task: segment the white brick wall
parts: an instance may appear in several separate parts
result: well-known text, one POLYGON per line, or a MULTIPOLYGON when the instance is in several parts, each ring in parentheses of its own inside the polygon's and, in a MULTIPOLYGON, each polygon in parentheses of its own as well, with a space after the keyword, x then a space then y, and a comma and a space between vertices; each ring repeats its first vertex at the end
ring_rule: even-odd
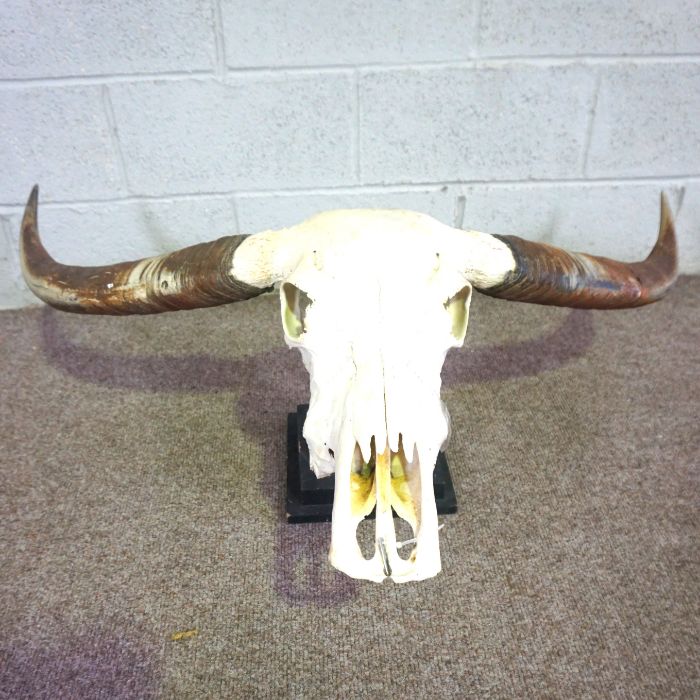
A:
POLYGON ((24 202, 34 181, 41 184, 40 226, 48 248, 61 260, 90 265, 149 255, 225 234, 291 224, 317 211, 337 207, 397 207, 421 210, 449 223, 521 236, 624 259, 643 258, 656 234, 659 190, 669 191, 677 214, 683 272, 700 272, 700 4, 695 0, 444 0, 440 2, 237 0, 169 0, 105 2, 4 0, 0 12, 0 309, 33 302, 22 281, 17 262, 18 226, 24 202))
POLYGON ((595 77, 581 65, 545 66, 519 65, 511 62, 497 66, 416 68, 362 72, 360 84, 360 175, 365 181, 382 183, 487 180, 526 180, 536 178, 563 178, 582 171, 589 111, 594 98, 595 77))

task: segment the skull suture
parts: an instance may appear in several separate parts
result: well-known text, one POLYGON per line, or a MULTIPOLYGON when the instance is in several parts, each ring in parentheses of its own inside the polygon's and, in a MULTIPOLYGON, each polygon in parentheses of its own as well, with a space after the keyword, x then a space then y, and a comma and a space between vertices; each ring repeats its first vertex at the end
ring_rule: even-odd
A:
POLYGON ((288 345, 300 348, 311 382, 311 401, 303 433, 309 445, 311 465, 318 477, 336 472, 330 557, 332 565, 351 576, 376 581, 389 577, 398 582, 425 579, 440 572, 437 512, 431 483, 435 460, 450 431, 447 412, 440 398, 440 371, 447 351, 464 343, 472 290, 507 299, 585 308, 624 308, 653 302, 663 295, 676 278, 677 256, 672 217, 663 196, 659 238, 650 256, 643 262, 629 264, 559 249, 518 239, 450 228, 425 215, 406 211, 356 210, 326 212, 290 229, 223 238, 154 258, 96 268, 65 266, 53 260, 40 243, 37 224, 37 188, 29 198, 22 225, 21 256, 24 275, 31 289, 45 302, 67 311, 109 314, 150 313, 215 305, 251 298, 278 282, 283 326, 288 345), (357 542, 356 526, 376 507, 375 555, 364 559, 357 542), (412 526, 417 544, 408 558, 399 557, 396 547, 393 512, 412 526))

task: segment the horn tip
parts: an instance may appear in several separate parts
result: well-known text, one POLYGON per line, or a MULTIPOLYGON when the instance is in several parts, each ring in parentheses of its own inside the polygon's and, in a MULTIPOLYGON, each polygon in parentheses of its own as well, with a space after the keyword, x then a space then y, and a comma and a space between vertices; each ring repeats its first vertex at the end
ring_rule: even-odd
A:
POLYGON ((660 197, 660 221, 658 239, 659 242, 664 242, 675 249, 676 245, 675 225, 672 211, 666 193, 662 190, 660 197))
POLYGON ((662 190, 660 194, 660 206, 662 218, 665 222, 672 218, 672 215, 668 197, 665 191, 662 190))
POLYGON ((27 202, 27 207, 34 208, 38 205, 39 188, 39 184, 35 184, 32 189, 27 202))
POLYGON ((38 184, 35 184, 32 189, 27 201, 24 212, 23 223, 23 229, 24 227, 24 223, 29 221, 36 222, 37 217, 37 213, 39 190, 38 184))
POLYGON ((663 190, 660 196, 660 220, 657 241, 647 259, 649 261, 654 261, 662 278, 659 283, 658 288, 650 297, 651 302, 661 298, 672 285, 678 274, 678 246, 673 215, 667 195, 663 190))

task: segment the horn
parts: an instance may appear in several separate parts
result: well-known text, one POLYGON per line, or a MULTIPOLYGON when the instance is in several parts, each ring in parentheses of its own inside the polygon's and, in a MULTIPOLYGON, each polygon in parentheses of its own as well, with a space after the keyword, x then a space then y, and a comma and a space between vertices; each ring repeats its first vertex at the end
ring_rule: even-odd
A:
POLYGON ((244 300, 258 295, 268 289, 252 286, 234 277, 232 271, 234 253, 247 236, 227 236, 211 242, 198 244, 161 256, 97 267, 82 267, 59 264, 48 254, 39 237, 37 221, 38 186, 34 186, 26 206, 21 226, 20 257, 24 278, 33 293, 49 305, 69 312, 118 315, 159 313, 167 311, 208 307, 244 300))
POLYGON ((527 241, 515 236, 494 236, 509 247, 515 261, 515 268, 508 272, 502 282, 494 286, 476 289, 484 294, 505 299, 550 305, 594 309, 611 309, 635 307, 651 303, 661 298, 675 281, 677 274, 677 246, 673 218, 666 197, 662 192, 660 224, 658 239, 649 256, 642 262, 626 263, 606 258, 579 253, 572 253, 546 244, 527 241))

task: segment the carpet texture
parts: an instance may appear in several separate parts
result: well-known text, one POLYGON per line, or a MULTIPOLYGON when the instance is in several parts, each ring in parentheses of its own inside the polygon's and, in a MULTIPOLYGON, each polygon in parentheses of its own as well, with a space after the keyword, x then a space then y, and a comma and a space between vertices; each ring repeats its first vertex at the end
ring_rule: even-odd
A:
POLYGON ((353 581, 327 564, 330 524, 287 525, 284 519, 286 415, 308 397, 308 379, 297 353, 284 346, 276 297, 270 295, 229 307, 140 318, 80 317, 40 308, 0 313, 0 549, 0 696, 4 698, 376 698, 700 698, 700 278, 682 278, 665 301, 630 311, 582 312, 475 298, 466 349, 451 352, 443 372, 443 396, 452 414, 453 434, 448 453, 460 509, 441 532, 443 571, 435 580, 401 585, 353 581))

